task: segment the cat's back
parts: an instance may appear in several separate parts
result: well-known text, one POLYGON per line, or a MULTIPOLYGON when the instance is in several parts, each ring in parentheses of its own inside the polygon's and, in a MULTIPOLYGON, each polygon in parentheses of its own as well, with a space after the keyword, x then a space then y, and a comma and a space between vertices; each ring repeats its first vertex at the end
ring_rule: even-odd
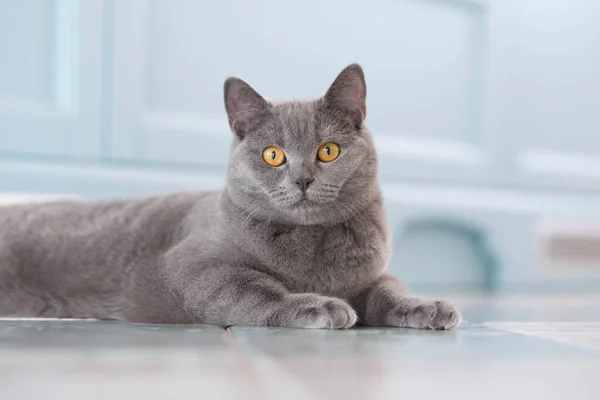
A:
POLYGON ((97 202, 60 202, 0 207, 0 315, 67 317, 71 316, 104 317, 117 315, 126 303, 123 293, 136 279, 138 270, 148 272, 156 263, 161 254, 181 237, 184 223, 192 209, 215 198, 215 192, 183 193, 138 199, 97 202))
POLYGON ((214 192, 196 192, 192 193, 181 193, 135 199, 116 200, 96 202, 78 201, 67 201, 0 206, 0 246, 13 242, 28 239, 52 238, 56 239, 81 238, 99 235, 111 235, 128 234, 133 235, 136 231, 150 234, 158 232, 158 227, 164 232, 179 224, 189 211, 199 202, 208 197, 214 196, 214 192))

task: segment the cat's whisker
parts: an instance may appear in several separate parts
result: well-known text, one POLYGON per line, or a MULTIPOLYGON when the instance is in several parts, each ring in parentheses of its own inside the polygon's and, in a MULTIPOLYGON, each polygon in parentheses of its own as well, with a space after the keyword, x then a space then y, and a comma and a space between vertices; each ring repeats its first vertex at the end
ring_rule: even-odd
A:
POLYGON ((347 198, 344 196, 339 196, 339 204, 348 210, 351 214, 351 218, 355 218, 359 224, 363 232, 367 232, 366 228, 368 225, 366 219, 362 213, 362 210, 359 209, 350 202, 346 202, 347 198))
POLYGON ((345 240, 344 245, 348 245, 347 244, 349 240, 350 232, 349 228, 346 224, 345 222, 346 222, 348 218, 347 217, 338 205, 336 201, 335 201, 331 203, 338 209, 344 220, 343 226, 345 227, 346 232, 346 236, 345 240))
MULTIPOLYGON (((255 217, 268 206, 272 200, 277 199, 277 195, 286 195, 282 190, 280 192, 270 193, 265 194, 266 198, 264 199, 258 199, 247 208, 244 212, 245 218, 240 226, 236 236, 237 237, 247 228, 255 217)), ((282 187, 278 187, 278 189, 282 189, 282 187)), ((274 213, 269 217, 272 218, 272 217, 274 213)))
POLYGON ((365 228, 369 226, 369 224, 363 210, 352 204, 348 204, 354 211, 353 216, 354 214, 359 221, 360 221, 362 228, 366 234, 367 229, 365 228))
POLYGON ((269 217, 267 223, 266 228, 267 233, 268 231, 269 225, 271 221, 272 218, 276 212, 276 210, 273 210, 273 211, 269 217))
POLYGON ((269 205, 269 201, 273 198, 268 196, 266 200, 257 200, 258 204, 251 206, 244 212, 248 214, 243 221, 237 234, 236 239, 241 233, 251 222, 253 218, 265 208, 269 205))

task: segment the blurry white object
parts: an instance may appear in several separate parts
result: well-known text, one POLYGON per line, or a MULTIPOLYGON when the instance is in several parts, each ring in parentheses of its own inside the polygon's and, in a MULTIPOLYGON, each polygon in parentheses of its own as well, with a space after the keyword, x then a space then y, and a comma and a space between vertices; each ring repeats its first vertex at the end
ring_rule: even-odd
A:
POLYGON ((29 194, 19 193, 0 193, 0 206, 5 205, 25 203, 36 203, 53 201, 62 200, 79 200, 80 198, 75 195, 68 195, 46 194, 35 194, 27 193, 29 194))
POLYGON ((540 264, 544 270, 561 271, 571 273, 597 271, 600 275, 600 219, 559 219, 543 220, 538 224, 536 235, 540 264))

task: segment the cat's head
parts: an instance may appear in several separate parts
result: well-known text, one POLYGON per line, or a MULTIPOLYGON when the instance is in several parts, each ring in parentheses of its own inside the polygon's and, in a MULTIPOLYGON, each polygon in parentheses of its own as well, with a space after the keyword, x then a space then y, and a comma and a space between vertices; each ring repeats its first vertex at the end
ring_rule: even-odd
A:
POLYGON ((358 213, 373 197, 376 192, 377 158, 370 133, 364 124, 366 113, 366 86, 362 69, 357 63, 344 68, 321 99, 302 101, 276 102, 267 101, 245 82, 237 78, 227 78, 224 87, 224 98, 230 126, 235 135, 229 158, 227 192, 233 202, 247 211, 249 215, 281 222, 308 225, 338 222, 358 213))

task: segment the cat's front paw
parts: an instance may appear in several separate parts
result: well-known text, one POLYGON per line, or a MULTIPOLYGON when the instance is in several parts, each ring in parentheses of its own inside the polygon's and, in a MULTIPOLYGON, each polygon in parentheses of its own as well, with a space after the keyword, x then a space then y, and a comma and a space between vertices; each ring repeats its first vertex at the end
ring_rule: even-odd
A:
POLYGON ((442 330, 452 329, 459 325, 461 321, 461 315, 457 308, 452 304, 446 301, 435 300, 435 301, 414 297, 401 299, 396 307, 390 312, 390 325, 400 327, 442 330))
POLYGON ((346 329, 351 327, 356 323, 357 319, 356 313, 350 305, 341 299, 311 294, 291 295, 283 308, 278 311, 272 321, 271 325, 284 326, 298 328, 329 329, 346 329))

